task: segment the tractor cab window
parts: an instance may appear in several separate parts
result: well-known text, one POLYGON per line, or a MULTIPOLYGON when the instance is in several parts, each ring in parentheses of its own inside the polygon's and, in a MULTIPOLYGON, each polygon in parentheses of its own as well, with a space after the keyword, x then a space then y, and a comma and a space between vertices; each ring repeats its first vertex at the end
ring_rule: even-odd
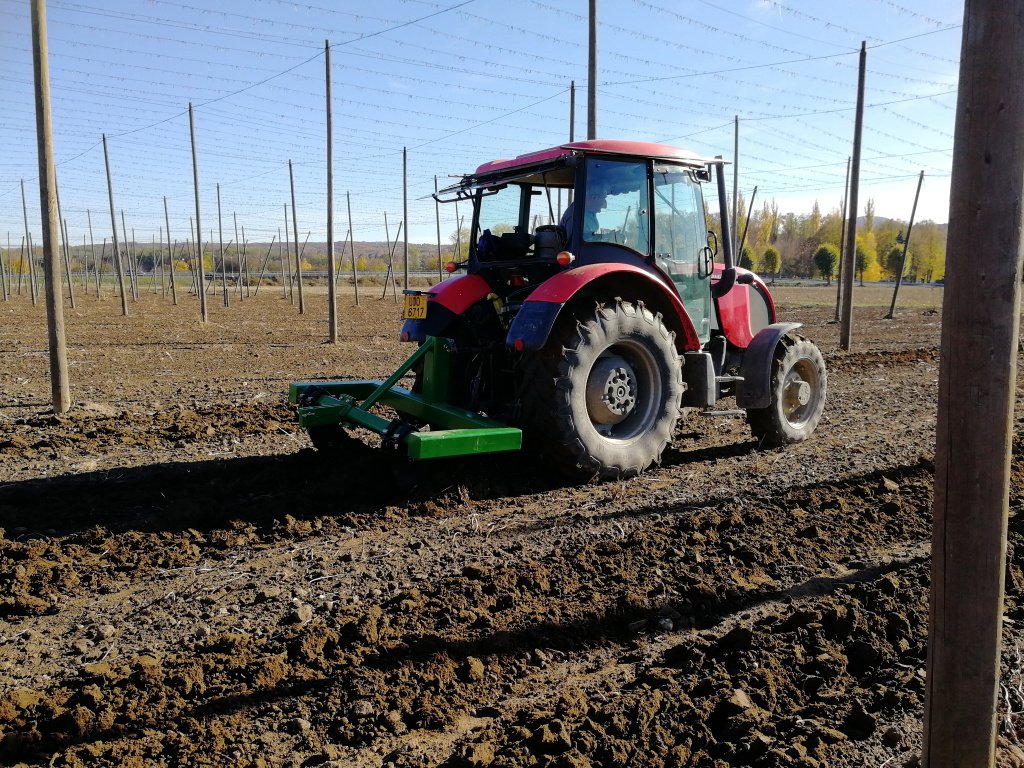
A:
POLYGON ((649 208, 647 162, 609 160, 588 158, 586 168, 586 185, 583 203, 582 217, 572 222, 573 226, 578 224, 582 229, 580 238, 574 238, 570 232, 570 241, 581 242, 609 242, 626 246, 645 255, 649 252, 649 208))
POLYGON ((702 273, 700 256, 707 243, 704 206, 700 186, 687 168, 665 164, 654 164, 655 257, 658 266, 672 278, 701 341, 709 339, 711 310, 710 275, 702 273))
POLYGON ((529 236, 520 227, 521 206, 525 194, 529 194, 529 185, 508 184, 485 189, 480 192, 477 225, 475 232, 475 250, 477 259, 483 262, 498 261, 520 258, 526 255, 530 246, 529 236))

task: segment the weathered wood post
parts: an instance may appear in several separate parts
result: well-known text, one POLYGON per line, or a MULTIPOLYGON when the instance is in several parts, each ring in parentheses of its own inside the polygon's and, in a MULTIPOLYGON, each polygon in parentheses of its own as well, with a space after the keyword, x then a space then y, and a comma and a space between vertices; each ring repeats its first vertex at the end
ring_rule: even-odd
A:
POLYGON ((990 767, 995 758, 1010 469, 1016 380, 1024 215, 1024 88, 1024 17, 1019 0, 966 0, 952 166, 946 281, 944 293, 936 446, 929 647, 924 718, 924 763, 925 768, 990 767))
POLYGON ((168 255, 168 265, 170 280, 172 299, 172 305, 177 306, 177 300, 175 270, 173 254, 171 247, 171 235, 169 225, 169 216, 166 195, 163 199, 165 214, 165 222, 167 230, 168 255))
POLYGON ((56 200, 56 174, 53 154, 45 6, 44 0, 31 0, 36 121, 39 164, 40 194, 45 275, 45 284, 51 388, 53 409, 56 414, 66 413, 70 408, 71 403, 64 321, 60 291, 61 276, 57 255, 59 241, 56 229, 59 225, 56 200))
POLYGON ((116 220, 108 151, 105 134, 102 135, 107 180, 109 205, 112 231, 112 259, 118 283, 123 316, 128 316, 128 306, 123 274, 123 270, 120 255, 120 247, 117 232, 116 220))
POLYGON ((328 328, 329 342, 334 344, 338 343, 337 290, 335 280, 333 207, 333 164, 331 86, 330 47, 329 40, 325 40, 325 61, 326 131, 327 195, 327 248, 328 270, 328 328))
POLYGON ((352 220, 351 209, 350 194, 347 190, 346 197, 348 215, 349 237, 350 237, 349 244, 353 279, 355 294, 355 302, 358 307, 359 304, 359 280, 356 262, 356 258, 354 252, 354 233, 352 227, 352 220))
POLYGON ((199 299, 201 322, 208 323, 208 311, 204 287, 205 271, 203 260, 201 234, 199 178, 195 137, 193 109, 190 101, 188 108, 193 166, 193 175, 196 217, 195 226, 196 278, 196 288, 199 299))
POLYGON ((902 282, 903 274, 905 270, 909 244, 921 188, 923 180, 924 172, 923 169, 920 173, 907 231, 903 244, 903 248, 900 269, 896 277, 893 294, 889 311, 884 319, 893 319, 898 292, 902 282))
MULTIPOLYGON (((27 214, 27 207, 25 195, 24 178, 21 181, 21 188, 23 207, 23 214, 25 230, 25 235, 28 257, 29 278, 31 298, 34 307, 37 303, 37 292, 31 234, 29 230, 27 214)), ((20 280, 19 282, 19 295, 20 293, 20 280)), ((21 269, 24 270, 24 264, 21 269)))
POLYGON ((851 176, 849 195, 849 220, 846 231, 843 278, 843 295, 840 332, 840 345, 843 350, 850 351, 852 344, 853 310, 853 295, 856 261, 855 257, 857 224, 858 196, 863 122, 866 64, 866 43, 862 42, 859 65, 858 88, 851 176))
POLYGON ((295 248, 296 277, 298 297, 298 310, 300 314, 304 314, 305 308, 304 304, 302 268, 298 242, 298 235, 294 185, 294 179, 292 163, 290 159, 288 163, 289 170, 292 210, 292 223, 294 235, 295 248))

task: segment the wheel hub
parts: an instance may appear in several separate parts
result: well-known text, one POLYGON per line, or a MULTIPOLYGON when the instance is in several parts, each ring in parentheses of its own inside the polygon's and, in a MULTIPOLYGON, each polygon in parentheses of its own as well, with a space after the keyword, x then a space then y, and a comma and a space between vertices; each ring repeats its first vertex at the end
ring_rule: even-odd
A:
POLYGON ((637 380, 634 370, 622 356, 610 355, 601 358, 596 362, 589 377, 586 394, 588 411, 594 424, 611 425, 620 423, 635 409, 637 400, 637 380))
POLYGON ((790 382, 788 386, 788 391, 789 399, 800 406, 806 405, 810 402, 812 393, 810 384, 800 378, 790 382))

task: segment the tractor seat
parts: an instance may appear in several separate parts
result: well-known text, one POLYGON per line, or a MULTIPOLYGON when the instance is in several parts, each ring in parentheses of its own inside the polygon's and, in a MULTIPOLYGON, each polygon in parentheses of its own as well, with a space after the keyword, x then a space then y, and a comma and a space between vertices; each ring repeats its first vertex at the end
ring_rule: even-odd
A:
POLYGON ((557 254, 565 249, 567 237, 565 228, 559 225, 543 225, 537 227, 534 232, 535 242, 535 257, 554 260, 557 254))

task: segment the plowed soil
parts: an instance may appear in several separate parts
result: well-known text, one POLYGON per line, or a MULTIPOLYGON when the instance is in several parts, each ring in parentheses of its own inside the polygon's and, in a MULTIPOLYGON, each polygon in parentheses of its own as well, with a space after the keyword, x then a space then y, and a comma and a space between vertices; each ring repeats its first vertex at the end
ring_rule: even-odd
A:
MULTIPOLYGON (((801 322, 826 355, 830 390, 825 416, 813 440, 781 450, 759 450, 742 419, 687 415, 660 466, 631 481, 577 486, 551 474, 531 456, 509 454, 410 466, 391 453, 355 443, 342 457, 324 458, 297 428, 285 397, 290 380, 385 377, 410 350, 397 342, 397 306, 374 295, 340 300, 341 344, 327 345, 324 294, 309 294, 303 316, 275 289, 225 307, 211 295, 209 324, 199 324, 195 298, 182 295, 178 307, 146 288, 125 319, 115 297, 78 296, 78 310, 66 309, 75 408, 62 418, 50 413, 44 310, 19 297, 0 308, 0 764, 59 766, 653 766, 916 766, 923 703, 941 290, 910 285, 896 320, 886 320, 888 289, 859 290, 854 352, 839 352, 833 288, 779 288, 780 316, 801 322)), ((1001 765, 1021 765, 1016 728, 1024 728, 1021 523, 1020 441, 1014 445, 1000 750, 1001 765)))

